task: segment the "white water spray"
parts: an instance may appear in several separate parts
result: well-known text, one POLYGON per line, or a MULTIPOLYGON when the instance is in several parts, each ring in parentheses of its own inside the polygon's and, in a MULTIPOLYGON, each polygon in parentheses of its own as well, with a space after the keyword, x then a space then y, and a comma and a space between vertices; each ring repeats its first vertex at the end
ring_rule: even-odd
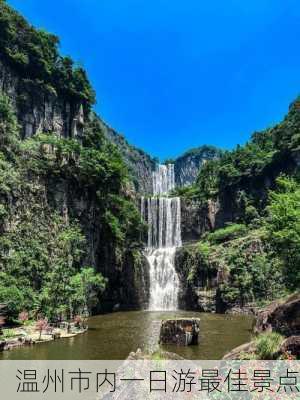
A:
POLYGON ((175 181, 174 164, 169 164, 167 165, 158 165, 156 171, 152 172, 153 190, 153 194, 156 195, 166 195, 170 193, 174 188, 175 190, 175 181))
POLYGON ((148 223, 148 239, 147 243, 146 256, 150 265, 150 300, 149 309, 157 311, 160 310, 176 310, 178 307, 178 300, 179 282, 175 267, 175 258, 176 248, 181 246, 181 205, 179 197, 168 198, 166 195, 175 188, 174 165, 171 164, 167 165, 159 165, 157 169, 153 174, 153 193, 155 197, 141 199, 141 212, 143 219, 148 223))

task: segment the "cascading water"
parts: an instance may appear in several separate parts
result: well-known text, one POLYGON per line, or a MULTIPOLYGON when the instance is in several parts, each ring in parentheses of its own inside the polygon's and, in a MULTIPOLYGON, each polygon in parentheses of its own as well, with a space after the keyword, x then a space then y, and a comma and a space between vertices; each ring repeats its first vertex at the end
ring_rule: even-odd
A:
POLYGON ((160 310, 176 310, 178 307, 178 300, 179 282, 175 267, 175 258, 176 248, 181 246, 181 206, 179 197, 170 198, 166 196, 171 190, 175 189, 174 165, 171 164, 167 165, 159 165, 157 169, 153 174, 153 197, 141 199, 141 213, 143 218, 148 225, 148 239, 147 243, 146 256, 150 265, 150 298, 149 309, 157 311, 160 310))
POLYGON ((153 189, 153 194, 156 195, 166 195, 170 193, 174 188, 175 190, 175 181, 174 164, 170 164, 166 165, 159 165, 157 166, 157 170, 152 173, 153 189))

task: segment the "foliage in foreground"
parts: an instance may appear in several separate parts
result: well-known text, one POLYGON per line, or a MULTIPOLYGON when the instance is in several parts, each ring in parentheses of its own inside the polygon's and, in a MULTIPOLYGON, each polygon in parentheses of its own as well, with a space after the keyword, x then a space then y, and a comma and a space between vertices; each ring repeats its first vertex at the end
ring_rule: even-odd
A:
POLYGON ((259 335, 256 339, 256 352, 258 359, 263 360, 270 360, 274 359, 278 355, 281 343, 283 342, 283 336, 278 333, 274 332, 268 332, 270 333, 266 333, 259 335))

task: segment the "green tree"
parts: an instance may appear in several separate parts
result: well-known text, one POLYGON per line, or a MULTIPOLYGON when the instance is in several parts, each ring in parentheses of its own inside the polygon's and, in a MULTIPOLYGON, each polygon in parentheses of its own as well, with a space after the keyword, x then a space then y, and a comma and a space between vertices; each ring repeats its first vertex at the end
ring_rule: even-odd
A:
POLYGON ((269 234, 269 238, 274 250, 283 261, 285 280, 288 287, 292 289, 300 288, 300 184, 294 179, 282 176, 277 179, 278 190, 270 192, 269 200, 269 205, 267 208, 268 216, 266 222, 266 227, 269 234))
POLYGON ((72 292, 71 299, 72 311, 75 313, 82 314, 86 312, 90 314, 99 302, 99 296, 104 292, 107 282, 107 280, 100 274, 95 272, 93 268, 84 267, 82 271, 78 273, 71 278, 70 284, 72 292))
POLYGON ((17 319, 20 312, 23 308, 25 303, 24 300, 24 295, 20 289, 19 289, 17 280, 2 272, 0 272, 0 303, 3 303, 7 305, 8 319, 9 323, 10 322, 17 319))
POLYGON ((50 266, 44 277, 41 287, 41 293, 40 297, 41 305, 41 310, 44 315, 48 316, 52 319, 57 319, 62 320, 66 318, 70 315, 70 297, 73 292, 71 286, 71 278, 76 272, 76 268, 80 260, 82 253, 82 246, 85 242, 85 238, 81 233, 77 226, 69 226, 60 232, 54 237, 56 246, 51 249, 50 266))
POLYGON ((87 111, 95 101, 95 94, 91 86, 84 70, 80 67, 74 66, 73 60, 68 57, 62 57, 58 52, 59 41, 58 37, 43 30, 34 28, 18 13, 14 10, 4 1, 0 1, 0 48, 1 60, 9 65, 16 70, 20 78, 20 82, 24 87, 32 89, 37 86, 36 94, 39 96, 41 91, 54 94, 61 94, 71 102, 82 103, 87 111))

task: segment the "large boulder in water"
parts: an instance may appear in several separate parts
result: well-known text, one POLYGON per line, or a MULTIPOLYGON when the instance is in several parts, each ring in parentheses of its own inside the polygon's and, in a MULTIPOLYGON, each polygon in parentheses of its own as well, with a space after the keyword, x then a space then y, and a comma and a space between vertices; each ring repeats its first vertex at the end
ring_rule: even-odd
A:
POLYGON ((150 360, 148 361, 160 359, 161 360, 184 360, 184 358, 179 355, 178 354, 166 351, 146 352, 145 352, 140 349, 139 349, 135 352, 131 352, 128 357, 126 361, 148 360, 150 360))
POLYGON ((160 338, 159 340, 160 344, 174 344, 182 346, 194 345, 198 344, 198 341, 200 329, 200 319, 195 318, 185 319, 173 319, 163 320, 161 323, 160 334, 160 338))

